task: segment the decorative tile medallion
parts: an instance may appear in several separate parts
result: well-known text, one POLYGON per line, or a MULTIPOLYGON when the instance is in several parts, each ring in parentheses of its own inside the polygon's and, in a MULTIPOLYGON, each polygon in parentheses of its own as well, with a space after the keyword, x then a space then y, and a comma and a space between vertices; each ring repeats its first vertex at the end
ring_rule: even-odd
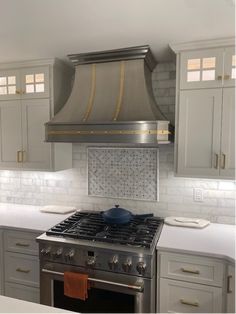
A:
POLYGON ((106 197, 131 199, 157 201, 158 199, 158 150, 155 148, 120 148, 88 147, 88 195, 106 197))

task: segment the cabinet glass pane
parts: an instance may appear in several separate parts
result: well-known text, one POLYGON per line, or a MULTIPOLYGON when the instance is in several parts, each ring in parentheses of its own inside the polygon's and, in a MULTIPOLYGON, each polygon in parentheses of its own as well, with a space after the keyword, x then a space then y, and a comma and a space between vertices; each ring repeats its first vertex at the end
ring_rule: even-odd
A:
POLYGON ((35 87, 36 87, 36 91, 37 93, 40 92, 44 92, 44 84, 36 84, 35 87))
POLYGON ((14 76, 9 76, 8 79, 8 85, 15 85, 16 83, 16 77, 14 76))
POLYGON ((16 94, 16 86, 12 85, 14 86, 8 86, 8 94, 16 94))
POLYGON ((203 58, 202 64, 202 68, 205 69, 211 68, 215 68, 216 59, 215 57, 211 57, 209 58, 203 58))
POLYGON ((26 74, 25 79, 26 84, 30 83, 34 83, 34 75, 32 74, 28 75, 27 76, 26 74))
POLYGON ((34 85, 33 84, 30 84, 26 85, 26 93, 34 93, 34 85))
POLYGON ((236 68, 232 68, 231 74, 231 78, 234 79, 236 79, 236 68))
POLYGON ((190 70, 195 70, 200 69, 200 59, 188 59, 187 65, 187 69, 190 70))
POLYGON ((232 58, 232 66, 236 66, 236 55, 233 55, 232 58))
POLYGON ((35 82, 37 83, 44 82, 44 73, 37 73, 39 74, 35 74, 35 82))
POLYGON ((0 77, 0 85, 6 85, 7 83, 7 78, 5 77, 0 77))
POLYGON ((215 70, 203 70, 202 73, 202 81, 206 81, 215 80, 215 70))
POLYGON ((7 93, 7 87, 6 86, 2 87, 0 85, 0 95, 6 95, 7 93))
POLYGON ((187 72, 187 81, 189 82, 200 81, 200 71, 190 71, 192 72, 187 72))

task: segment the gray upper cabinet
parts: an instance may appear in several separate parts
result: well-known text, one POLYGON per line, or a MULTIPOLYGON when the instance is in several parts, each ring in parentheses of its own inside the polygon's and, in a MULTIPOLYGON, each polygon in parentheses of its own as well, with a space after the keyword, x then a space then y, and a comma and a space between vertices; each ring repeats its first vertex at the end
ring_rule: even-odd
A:
POLYGON ((227 87, 235 85, 235 76, 236 78, 235 67, 236 63, 235 56, 235 52, 233 47, 228 47, 224 48, 218 48, 202 49, 190 51, 185 51, 180 54, 180 89, 191 89, 212 88, 227 87))
POLYGON ((235 175, 235 68, 236 60, 233 46, 222 46, 226 43, 229 45, 232 41, 222 39, 222 43, 218 41, 205 42, 194 44, 179 45, 172 47, 177 53, 177 74, 176 97, 176 123, 175 146, 175 168, 177 176, 211 178, 234 179, 235 175), (204 48, 200 49, 201 43, 204 48), (219 47, 212 47, 215 45, 219 45, 219 47))
POLYGON ((44 124, 49 121, 55 113, 64 103, 70 92, 70 82, 72 73, 71 69, 58 60, 44 60, 39 61, 0 65, 0 169, 18 169, 41 170, 60 170, 72 167, 72 144, 54 144, 45 142, 45 133, 44 124), (61 158, 62 152, 64 157, 61 158))

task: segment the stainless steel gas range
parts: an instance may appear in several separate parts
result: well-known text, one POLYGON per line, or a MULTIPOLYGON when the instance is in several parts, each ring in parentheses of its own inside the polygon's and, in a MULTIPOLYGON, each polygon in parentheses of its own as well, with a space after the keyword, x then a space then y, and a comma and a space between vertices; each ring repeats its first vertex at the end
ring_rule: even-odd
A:
POLYGON ((74 214, 49 230, 38 238, 40 253, 40 285, 41 303, 79 312, 89 313, 98 312, 117 312, 145 313, 155 312, 156 280, 156 253, 155 249, 163 224, 163 219, 150 215, 133 215, 128 223, 120 225, 106 224, 100 212, 81 211, 74 214), (65 271, 87 274, 91 288, 88 293, 88 299, 84 301, 67 297, 63 293, 64 275, 65 271))

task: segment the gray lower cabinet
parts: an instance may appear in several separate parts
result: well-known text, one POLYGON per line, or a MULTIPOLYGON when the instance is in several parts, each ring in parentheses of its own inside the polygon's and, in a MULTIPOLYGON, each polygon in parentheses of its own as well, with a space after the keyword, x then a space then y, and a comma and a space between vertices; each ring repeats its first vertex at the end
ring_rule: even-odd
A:
POLYGON ((35 240, 39 234, 37 233, 20 231, 10 230, 5 230, 3 234, 4 267, 4 293, 6 296, 28 301, 39 303, 39 267, 38 246, 35 240))
POLYGON ((40 299, 39 290, 40 289, 22 285, 21 284, 5 283, 5 296, 6 296, 22 300, 36 303, 40 303, 40 299))
POLYGON ((170 252, 162 252, 158 251, 158 280, 157 284, 159 288, 159 294, 157 297, 157 311, 161 313, 221 313, 225 312, 226 294, 226 289, 225 284, 226 280, 226 267, 223 261, 214 258, 197 256, 186 254, 170 252))

